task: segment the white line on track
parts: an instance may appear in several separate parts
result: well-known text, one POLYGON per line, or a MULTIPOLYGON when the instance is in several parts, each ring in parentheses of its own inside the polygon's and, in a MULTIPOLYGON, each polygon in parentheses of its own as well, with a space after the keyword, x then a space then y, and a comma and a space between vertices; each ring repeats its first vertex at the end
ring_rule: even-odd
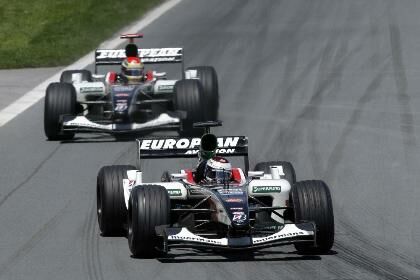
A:
MULTIPOLYGON (((59 72, 46 80, 0 111, 0 127, 4 125, 10 121, 43 98, 45 95, 45 90, 49 83, 59 80, 60 74, 59 72)), ((183 0, 168 0, 144 15, 140 20, 122 29, 118 34, 125 33, 135 33, 144 28, 180 2, 183 0)), ((61 71, 72 69, 82 69, 93 63, 94 51, 92 51, 64 69, 61 71)), ((99 47, 102 48, 113 49, 122 43, 119 37, 104 41, 99 47)))

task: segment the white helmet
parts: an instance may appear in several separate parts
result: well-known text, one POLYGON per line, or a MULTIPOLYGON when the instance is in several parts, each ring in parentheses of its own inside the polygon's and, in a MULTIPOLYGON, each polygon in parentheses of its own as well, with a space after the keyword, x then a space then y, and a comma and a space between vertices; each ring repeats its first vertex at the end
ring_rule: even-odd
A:
POLYGON ((229 182, 232 174, 232 167, 230 162, 229 161, 222 157, 216 156, 216 157, 209 159, 206 164, 204 172, 204 176, 207 182, 210 183, 220 183, 220 184, 224 183, 229 182))

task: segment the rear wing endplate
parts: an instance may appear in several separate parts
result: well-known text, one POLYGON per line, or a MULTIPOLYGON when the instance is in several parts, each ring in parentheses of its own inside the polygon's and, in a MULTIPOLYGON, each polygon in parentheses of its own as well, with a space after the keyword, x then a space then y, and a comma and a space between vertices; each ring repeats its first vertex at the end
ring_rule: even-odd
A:
MULTIPOLYGON (((138 155, 137 160, 138 167, 140 170, 140 165, 141 159, 166 158, 198 158, 198 155, 200 147, 201 138, 177 138, 166 137, 162 138, 153 138, 137 139, 137 151, 138 155)), ((248 137, 242 136, 225 136, 221 137, 217 137, 218 147, 216 151, 216 155, 225 157, 240 156, 244 156, 244 162, 246 173, 249 169, 248 148, 248 137)))

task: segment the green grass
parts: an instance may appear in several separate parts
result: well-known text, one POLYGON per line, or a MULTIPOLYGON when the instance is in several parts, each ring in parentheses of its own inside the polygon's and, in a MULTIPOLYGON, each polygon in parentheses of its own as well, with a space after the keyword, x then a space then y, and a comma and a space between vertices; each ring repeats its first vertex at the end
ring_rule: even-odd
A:
POLYGON ((108 38, 127 24, 137 19, 148 9, 161 2, 163 0, 126 0, 122 1, 114 0, 0 0, 0 68, 41 67, 67 65, 97 47, 103 40, 108 38))

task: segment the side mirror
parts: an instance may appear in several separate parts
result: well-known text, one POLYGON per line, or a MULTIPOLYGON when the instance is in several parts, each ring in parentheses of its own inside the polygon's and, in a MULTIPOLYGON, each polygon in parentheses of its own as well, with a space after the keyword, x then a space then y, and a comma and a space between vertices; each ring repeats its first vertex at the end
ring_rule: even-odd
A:
POLYGON ((92 74, 92 77, 93 81, 100 81, 104 79, 105 77, 105 75, 103 74, 92 74))
POLYGON ((255 178, 259 178, 264 176, 264 171, 248 171, 248 177, 255 178))
POLYGON ((159 72, 153 71, 153 76, 157 79, 167 79, 167 73, 165 72, 159 72))
POLYGON ((171 174, 171 179, 174 180, 178 180, 178 181, 183 179, 187 179, 187 174, 185 173, 175 173, 171 174))

